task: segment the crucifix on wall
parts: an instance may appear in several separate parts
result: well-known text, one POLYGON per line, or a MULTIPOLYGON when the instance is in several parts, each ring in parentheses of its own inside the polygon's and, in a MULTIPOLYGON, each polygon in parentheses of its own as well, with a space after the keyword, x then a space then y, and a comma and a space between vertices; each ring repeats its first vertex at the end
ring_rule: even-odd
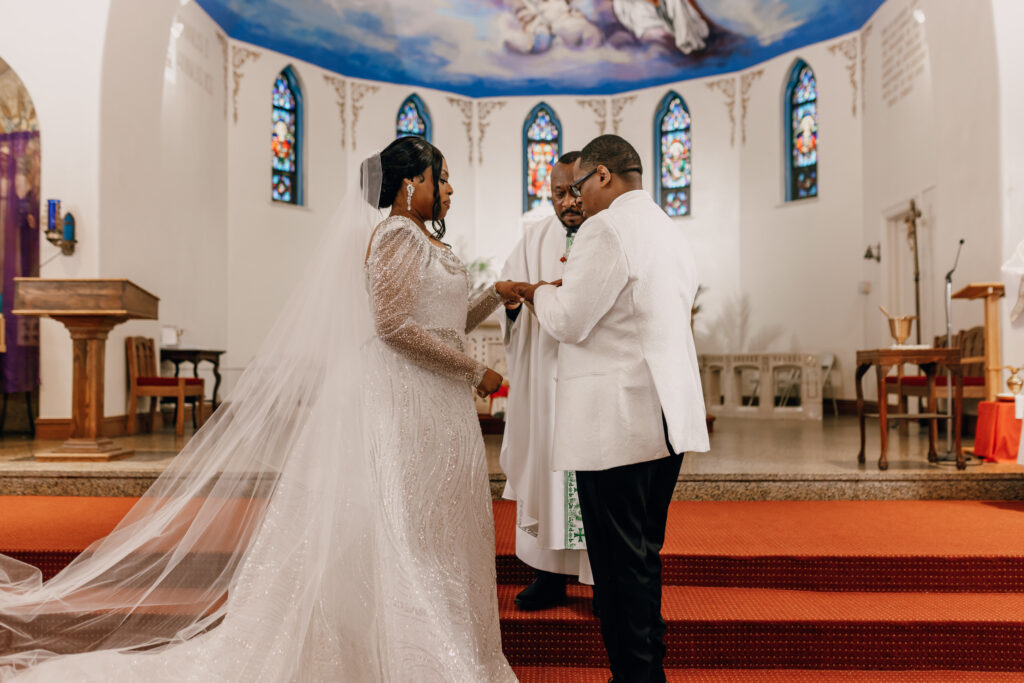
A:
POLYGON ((917 320, 916 331, 916 344, 921 345, 921 319, 920 286, 919 247, 917 228, 917 219, 921 217, 922 213, 916 206, 915 200, 911 198, 909 209, 903 214, 903 219, 907 228, 907 238, 913 258, 914 280, 914 294, 915 316, 917 320))

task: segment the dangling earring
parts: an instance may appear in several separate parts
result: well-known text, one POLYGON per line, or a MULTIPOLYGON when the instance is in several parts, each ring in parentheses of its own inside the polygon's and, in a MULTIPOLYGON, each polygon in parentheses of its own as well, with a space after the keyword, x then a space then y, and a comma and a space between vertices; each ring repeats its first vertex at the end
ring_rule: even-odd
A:
POLYGON ((407 184, 406 188, 407 192, 407 210, 411 212, 412 204, 412 199, 415 189, 412 184, 407 184))

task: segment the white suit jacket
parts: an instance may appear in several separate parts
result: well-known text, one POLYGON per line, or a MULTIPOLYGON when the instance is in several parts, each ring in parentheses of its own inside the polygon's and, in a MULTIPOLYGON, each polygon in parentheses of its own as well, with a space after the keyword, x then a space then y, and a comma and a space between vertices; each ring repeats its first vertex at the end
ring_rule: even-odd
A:
POLYGON ((601 470, 669 456, 661 418, 664 412, 670 441, 677 453, 709 450, 706 414, 690 320, 691 309, 698 285, 694 257, 681 227, 675 224, 642 189, 619 195, 608 208, 587 220, 580 228, 564 271, 563 287, 543 286, 534 295, 535 312, 543 329, 560 342, 558 355, 553 466, 555 470, 601 470))

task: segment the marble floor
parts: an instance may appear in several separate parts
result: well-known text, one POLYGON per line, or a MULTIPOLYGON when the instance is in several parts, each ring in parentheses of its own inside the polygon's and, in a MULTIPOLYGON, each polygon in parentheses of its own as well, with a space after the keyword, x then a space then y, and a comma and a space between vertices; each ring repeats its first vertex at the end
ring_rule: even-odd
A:
MULTIPOLYGON (((859 436, 858 420, 853 416, 828 417, 820 421, 740 419, 716 419, 709 453, 687 453, 682 468, 682 474, 765 474, 769 475, 806 474, 834 475, 840 474, 877 473, 880 435, 877 421, 869 420, 866 430, 866 465, 858 464, 859 436)), ((912 424, 906 437, 899 436, 894 428, 889 434, 888 473, 957 471, 953 461, 932 464, 927 461, 928 440, 926 430, 912 424)), ((968 471, 974 473, 1024 473, 1024 467, 1009 463, 982 463, 976 459, 968 458, 968 471)), ((491 473, 500 473, 497 456, 501 441, 501 436, 486 437, 491 473)), ((941 454, 945 449, 945 436, 940 434, 937 448, 941 454)), ((965 439, 964 446, 969 448, 973 442, 965 439)))
MULTIPOLYGON (((717 419, 709 453, 688 454, 683 463, 677 497, 687 499, 874 497, 948 497, 1012 499, 1024 498, 1024 468, 1014 463, 983 463, 969 460, 967 471, 959 472, 952 462, 927 463, 927 432, 912 424, 908 436, 900 437, 894 428, 889 437, 889 471, 877 470, 879 437, 877 421, 869 422, 867 434, 867 464, 857 464, 859 435, 856 417, 827 417, 820 421, 774 421, 751 419, 717 419)), ((0 494, 140 495, 186 443, 192 431, 187 427, 185 437, 176 437, 171 426, 155 433, 115 438, 119 446, 136 450, 131 458, 105 463, 36 463, 32 453, 54 449, 60 442, 36 440, 13 436, 0 439, 0 494)), ((502 436, 485 436, 493 492, 499 496, 505 481, 498 462, 502 436)), ((939 451, 944 450, 945 438, 940 434, 939 451)))

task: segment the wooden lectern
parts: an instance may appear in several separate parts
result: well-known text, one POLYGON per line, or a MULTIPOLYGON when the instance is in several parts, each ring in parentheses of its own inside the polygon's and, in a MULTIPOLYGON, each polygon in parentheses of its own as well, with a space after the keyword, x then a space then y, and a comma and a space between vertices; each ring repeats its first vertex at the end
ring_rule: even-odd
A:
POLYGON ((1003 283, 971 283, 952 295, 952 299, 963 299, 970 300, 982 298, 985 300, 984 320, 984 337, 985 353, 984 358, 962 358, 961 363, 967 363, 984 361, 985 377, 985 401, 995 401, 1001 384, 1002 373, 998 300, 1006 294, 1003 283))
POLYGON ((15 278, 15 298, 13 310, 14 315, 48 316, 64 324, 70 332, 73 343, 72 429, 70 438, 54 452, 35 454, 36 461, 110 461, 130 456, 134 451, 118 448, 111 439, 103 438, 105 344, 108 334, 113 327, 129 319, 157 319, 159 299, 126 279, 63 279, 15 278))

